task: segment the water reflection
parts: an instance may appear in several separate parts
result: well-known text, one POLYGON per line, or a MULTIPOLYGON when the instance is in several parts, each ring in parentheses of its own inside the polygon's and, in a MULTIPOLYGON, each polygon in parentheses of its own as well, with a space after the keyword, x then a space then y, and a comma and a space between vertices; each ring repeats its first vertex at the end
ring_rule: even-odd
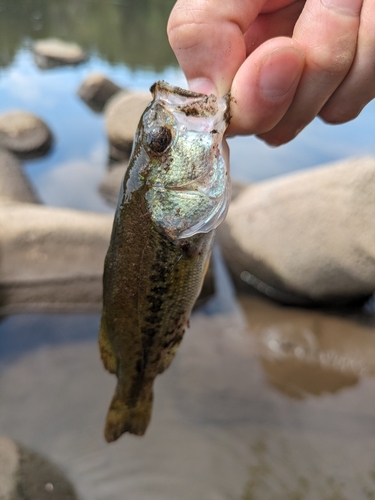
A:
POLYGON ((166 20, 175 0, 36 0, 32 1, 16 0, 0 0, 0 66, 6 67, 12 62, 25 39, 33 40, 48 37, 59 37, 77 42, 92 54, 96 54, 113 64, 124 63, 130 67, 151 67, 158 70, 177 63, 168 44, 166 34, 166 20))
POLYGON ((100 366, 95 338, 98 316, 50 316, 48 320, 41 316, 14 317, 0 324, 0 335, 9 339, 0 346, 9 354, 0 360, 0 431, 45 454, 64 468, 83 498, 121 500, 126 491, 127 498, 179 499, 306 500, 367 500, 375 495, 373 442, 374 384, 373 330, 341 318, 277 307, 259 299, 244 297, 238 303, 227 295, 227 313, 195 314, 180 350, 170 369, 156 380, 155 406, 150 427, 144 439, 126 435, 112 446, 105 445, 102 435, 105 412, 113 382, 100 366), (302 358, 295 364, 297 345, 304 345, 311 332, 317 337, 315 341, 308 340, 306 345, 320 352, 330 352, 353 363, 330 365, 302 358), (269 328, 279 332, 283 342, 282 355, 269 344, 269 328), (41 340, 26 350, 28 324, 32 330, 29 339, 41 340), (319 387, 306 385, 306 370, 319 387), (269 367, 279 363, 283 369, 276 371, 269 367), (331 383, 329 374, 339 381, 336 385, 331 383), (293 333, 284 325, 295 325, 293 333))
POLYGON ((258 298, 242 296, 241 300, 251 332, 254 337, 259 355, 269 383, 287 395, 300 399, 305 398, 309 395, 320 395, 327 392, 334 393, 343 388, 357 384, 363 375, 375 376, 375 335, 374 328, 344 318, 315 311, 282 307, 258 298))

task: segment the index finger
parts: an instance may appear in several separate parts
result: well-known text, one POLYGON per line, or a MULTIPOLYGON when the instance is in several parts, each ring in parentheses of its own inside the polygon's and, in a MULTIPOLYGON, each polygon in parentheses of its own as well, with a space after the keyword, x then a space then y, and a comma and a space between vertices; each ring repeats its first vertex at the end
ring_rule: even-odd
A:
POLYGON ((206 93, 216 93, 222 96, 229 91, 235 74, 246 58, 246 46, 244 34, 260 12, 266 0, 228 0, 224 1, 210 0, 178 0, 172 12, 168 24, 167 30, 171 46, 188 81, 190 90, 206 93))

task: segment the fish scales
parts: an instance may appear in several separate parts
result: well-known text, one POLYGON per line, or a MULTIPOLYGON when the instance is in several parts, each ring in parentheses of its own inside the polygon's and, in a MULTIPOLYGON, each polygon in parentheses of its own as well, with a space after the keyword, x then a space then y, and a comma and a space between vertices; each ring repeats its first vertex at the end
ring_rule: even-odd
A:
POLYGON ((182 339, 194 303, 199 294, 210 255, 215 228, 225 216, 229 198, 229 183, 227 165, 220 154, 220 145, 226 125, 224 115, 228 107, 227 100, 189 92, 158 81, 152 89, 154 98, 141 119, 135 138, 135 145, 124 180, 115 217, 110 244, 105 263, 104 276, 103 310, 99 340, 102 361, 106 369, 117 376, 118 382, 107 416, 105 435, 107 441, 115 441, 124 431, 143 436, 151 417, 154 378, 169 366, 182 339), (190 128, 185 119, 191 115, 194 122, 190 128))

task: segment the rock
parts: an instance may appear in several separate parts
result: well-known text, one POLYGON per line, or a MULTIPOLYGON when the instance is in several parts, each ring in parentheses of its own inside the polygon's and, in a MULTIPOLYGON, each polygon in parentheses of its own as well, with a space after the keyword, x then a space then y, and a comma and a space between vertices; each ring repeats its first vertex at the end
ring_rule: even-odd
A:
POLYGON ((238 283, 239 278, 262 293, 284 302, 305 303, 336 303, 359 300, 369 296, 375 289, 375 235, 373 228, 375 217, 374 193, 375 189, 375 157, 351 159, 255 184, 243 190, 231 206, 225 223, 219 228, 218 235, 228 265, 238 283))
POLYGON ((6 200, 10 200, 29 203, 38 203, 38 198, 23 173, 20 163, 17 158, 8 151, 0 149, 0 199, 6 200))
POLYGON ((48 127, 41 119, 30 113, 20 110, 14 110, 0 115, 0 145, 8 149, 18 155, 25 157, 34 157, 42 155, 46 153, 50 147, 52 142, 52 135, 48 127))
POLYGON ((92 73, 83 82, 78 90, 78 94, 80 98, 92 108, 95 110, 101 111, 106 103, 111 97, 122 89, 102 74, 100 73, 92 73))
POLYGON ((106 177, 104 178, 99 187, 99 191, 103 197, 109 205, 116 206, 118 200, 121 184, 128 165, 128 162, 119 163, 109 171, 106 177))
POLYGON ((71 483, 65 478, 63 474, 55 465, 50 463, 47 459, 37 453, 26 448, 3 436, 0 436, 0 496, 1 500, 22 500, 31 499, 46 500, 53 497, 56 500, 75 500, 78 498, 71 483))
POLYGON ((2 202, 0 213, 0 313, 5 314, 26 311, 74 311, 81 312, 101 310, 102 300, 102 275, 105 255, 108 247, 112 226, 113 216, 37 205, 9 203, 2 202))
POLYGON ((36 63, 40 68, 45 69, 61 65, 74 65, 83 62, 87 57, 85 53, 79 45, 75 43, 70 43, 54 38, 50 38, 37 41, 33 44, 34 58, 36 63))
POLYGON ((142 114, 151 100, 151 96, 149 92, 130 92, 122 91, 110 99, 105 109, 105 113, 106 129, 111 147, 110 154, 112 158, 121 160, 130 156, 135 132, 142 114))

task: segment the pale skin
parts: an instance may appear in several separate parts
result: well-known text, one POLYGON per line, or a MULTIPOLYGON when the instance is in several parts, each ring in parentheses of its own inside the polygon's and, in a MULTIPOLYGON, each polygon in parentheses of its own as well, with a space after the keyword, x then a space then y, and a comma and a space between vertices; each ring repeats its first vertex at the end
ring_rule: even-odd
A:
POLYGON ((233 98, 232 107, 232 119, 227 135, 240 135, 255 134, 271 145, 280 145, 290 141, 317 116, 332 124, 344 123, 357 117, 365 105, 375 97, 375 0, 178 0, 170 16, 168 27, 169 41, 187 78, 190 89, 199 92, 223 95, 230 90, 233 98))

